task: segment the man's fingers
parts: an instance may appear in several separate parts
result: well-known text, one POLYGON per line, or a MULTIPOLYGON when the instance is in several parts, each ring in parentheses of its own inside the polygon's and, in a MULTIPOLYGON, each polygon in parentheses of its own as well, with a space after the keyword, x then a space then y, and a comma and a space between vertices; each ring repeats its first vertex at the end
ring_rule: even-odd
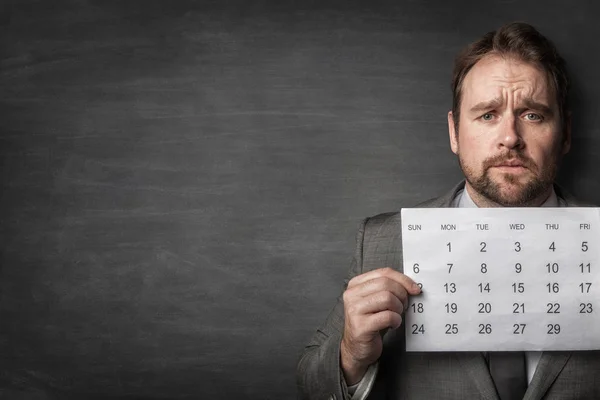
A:
POLYGON ((363 315, 372 314, 387 310, 392 311, 398 314, 402 314, 402 313, 406 307, 406 302, 402 302, 394 293, 387 291, 379 291, 381 292, 374 293, 366 297, 357 298, 348 308, 347 312, 351 315, 363 315))
POLYGON ((347 291, 350 296, 357 299, 352 301, 360 301, 359 298, 367 298, 382 292, 388 292, 394 295, 405 305, 408 303, 408 292, 404 286, 396 281, 385 277, 379 277, 365 282, 360 285, 352 287, 347 291))
POLYGON ((410 278, 402 273, 391 268, 384 268, 373 270, 357 276, 350 280, 348 284, 348 289, 357 286, 374 279, 381 278, 387 278, 395 281, 401 284, 410 294, 415 295, 420 293, 420 289, 417 284, 410 278))
POLYGON ((389 328, 396 329, 401 326, 402 320, 401 315, 393 311, 387 310, 369 316, 367 324, 370 326, 373 331, 380 331, 389 328))

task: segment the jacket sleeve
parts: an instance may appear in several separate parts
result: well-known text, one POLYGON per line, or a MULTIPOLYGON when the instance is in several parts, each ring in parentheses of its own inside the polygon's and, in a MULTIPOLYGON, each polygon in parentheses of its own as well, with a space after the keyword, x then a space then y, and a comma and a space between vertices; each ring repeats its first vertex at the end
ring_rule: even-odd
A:
MULTIPOLYGON (((344 326, 344 311, 342 295, 348 284, 349 280, 363 272, 363 245, 365 226, 369 219, 365 219, 360 223, 356 238, 356 248, 349 273, 344 282, 342 293, 338 297, 335 305, 322 326, 316 331, 303 351, 297 366, 297 383, 300 400, 342 400, 349 400, 350 398, 340 365, 340 347, 344 326)), ((359 387, 370 387, 375 378, 376 368, 370 368, 359 387)), ((366 398, 368 393, 361 389, 360 393, 356 393, 353 398, 366 398)))

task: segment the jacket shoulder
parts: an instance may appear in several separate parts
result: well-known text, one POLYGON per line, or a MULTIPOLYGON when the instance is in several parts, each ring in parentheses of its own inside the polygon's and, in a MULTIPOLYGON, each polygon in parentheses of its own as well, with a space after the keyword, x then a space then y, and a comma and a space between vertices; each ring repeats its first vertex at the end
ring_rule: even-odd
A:
MULTIPOLYGON (((379 226, 389 224, 399 223, 401 218, 401 211, 395 211, 393 212, 388 212, 382 213, 366 218, 365 225, 379 226)), ((449 207, 451 201, 455 195, 456 191, 454 191, 450 194, 447 194, 443 196, 432 198, 417 204, 412 208, 428 208, 449 207)))

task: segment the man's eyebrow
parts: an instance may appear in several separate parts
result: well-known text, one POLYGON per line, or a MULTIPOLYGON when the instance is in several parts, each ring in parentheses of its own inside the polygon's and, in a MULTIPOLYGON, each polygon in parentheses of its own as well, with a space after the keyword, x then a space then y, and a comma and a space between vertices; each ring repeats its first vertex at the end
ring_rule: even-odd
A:
POLYGON ((483 101, 479 103, 478 103, 469 110, 472 113, 477 113, 497 108, 498 107, 503 103, 502 99, 498 97, 491 100, 483 101))
POLYGON ((550 116, 554 114, 551 108, 547 105, 543 103, 537 102, 534 100, 530 98, 524 98, 523 101, 524 108, 540 111, 544 114, 550 116))
MULTIPOLYGON (((530 109, 539 111, 546 115, 551 116, 554 114, 551 108, 547 105, 536 101, 531 98, 526 98, 522 100, 523 107, 519 107, 519 109, 530 109)), ((483 101, 479 103, 472 107, 469 111, 472 113, 477 113, 494 109, 500 107, 504 101, 499 97, 491 100, 483 101)))

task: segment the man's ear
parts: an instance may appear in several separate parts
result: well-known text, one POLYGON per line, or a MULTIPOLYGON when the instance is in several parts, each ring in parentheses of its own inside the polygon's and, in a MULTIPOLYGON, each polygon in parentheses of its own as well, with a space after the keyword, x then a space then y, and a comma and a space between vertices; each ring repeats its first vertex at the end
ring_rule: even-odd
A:
POLYGON ((454 117, 452 111, 448 111, 448 125, 450 144, 451 148, 453 152, 454 153, 458 155, 458 139, 456 130, 456 126, 454 122, 454 117))
POLYGON ((567 154, 570 150, 571 146, 571 141, 572 133, 571 124, 572 118, 571 113, 569 110, 565 116, 565 121, 563 129, 563 136, 564 134, 562 149, 562 153, 563 155, 567 154))

